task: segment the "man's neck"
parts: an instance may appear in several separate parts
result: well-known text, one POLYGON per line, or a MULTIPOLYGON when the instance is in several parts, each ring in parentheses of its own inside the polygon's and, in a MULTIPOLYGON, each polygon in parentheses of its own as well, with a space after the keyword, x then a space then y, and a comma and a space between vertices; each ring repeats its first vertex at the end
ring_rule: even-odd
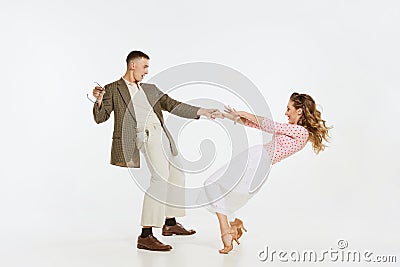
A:
POLYGON ((124 76, 123 75, 123 79, 124 79, 129 82, 131 83, 135 83, 138 84, 138 80, 137 82, 132 72, 126 72, 124 76))

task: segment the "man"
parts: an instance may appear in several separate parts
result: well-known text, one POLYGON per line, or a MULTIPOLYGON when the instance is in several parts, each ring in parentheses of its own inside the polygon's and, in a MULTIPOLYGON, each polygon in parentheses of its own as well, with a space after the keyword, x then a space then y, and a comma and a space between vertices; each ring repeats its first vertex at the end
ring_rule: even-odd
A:
POLYGON ((184 188, 184 173, 170 161, 176 158, 178 152, 174 142, 164 123, 162 112, 164 110, 181 117, 192 119, 198 119, 201 115, 213 119, 221 113, 216 109, 208 109, 192 106, 175 100, 163 93, 154 84, 140 83, 145 75, 148 74, 149 62, 149 56, 140 51, 131 51, 126 59, 127 71, 121 79, 107 85, 103 88, 98 86, 93 89, 93 96, 97 99, 93 108, 93 112, 96 123, 101 123, 107 120, 114 110, 114 127, 111 154, 111 164, 122 167, 140 168, 140 150, 144 155, 151 174, 150 186, 144 197, 141 220, 142 232, 137 241, 137 248, 156 251, 170 251, 172 247, 159 241, 152 233, 152 227, 162 227, 162 234, 166 236, 177 235, 193 235, 195 230, 186 230, 181 224, 177 223, 175 217, 184 216, 185 210, 172 205, 166 205, 169 199, 180 198, 168 191, 166 184, 172 184, 184 188), (167 141, 169 149, 163 149, 163 139, 167 141))

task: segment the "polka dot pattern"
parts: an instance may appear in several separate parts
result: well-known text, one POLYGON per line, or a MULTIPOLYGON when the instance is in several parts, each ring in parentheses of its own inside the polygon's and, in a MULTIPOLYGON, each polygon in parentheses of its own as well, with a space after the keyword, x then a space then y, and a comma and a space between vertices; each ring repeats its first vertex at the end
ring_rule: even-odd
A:
POLYGON ((260 125, 244 117, 245 121, 244 125, 250 127, 259 129, 275 135, 274 144, 272 141, 264 145, 264 147, 270 155, 273 155, 272 160, 272 165, 290 156, 304 148, 308 140, 309 134, 307 130, 302 126, 294 124, 280 123, 274 122, 268 118, 264 118, 260 125))

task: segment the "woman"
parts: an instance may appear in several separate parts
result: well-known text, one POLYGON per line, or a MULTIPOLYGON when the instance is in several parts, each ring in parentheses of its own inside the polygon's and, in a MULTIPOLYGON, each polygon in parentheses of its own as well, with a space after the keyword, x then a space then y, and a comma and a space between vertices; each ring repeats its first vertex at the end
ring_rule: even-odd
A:
MULTIPOLYGON (((262 146, 255 146, 245 153, 240 154, 232 160, 234 166, 243 161, 247 160, 247 155, 254 155, 260 153, 268 154, 272 165, 303 149, 308 141, 310 141, 316 154, 324 150, 325 146, 323 140, 328 141, 328 131, 330 128, 325 125, 325 121, 321 117, 321 112, 317 110, 315 102, 312 97, 306 94, 293 93, 289 100, 285 114, 288 118, 288 123, 276 123, 266 118, 242 111, 238 111, 226 106, 222 117, 230 119, 237 123, 271 133, 275 133, 275 137, 274 142, 270 142, 262 146)), ((234 188, 217 201, 210 205, 211 210, 216 213, 219 222, 222 240, 224 248, 218 251, 221 253, 226 254, 233 249, 233 239, 239 244, 238 240, 246 229, 245 229, 241 220, 236 218, 229 223, 228 216, 245 204, 252 195, 252 181, 257 178, 256 169, 260 163, 249 158, 249 162, 246 166, 238 183, 234 185, 234 188)), ((227 188, 223 181, 232 180, 232 176, 219 178, 222 173, 220 169, 205 182, 209 184, 212 183, 216 184, 218 188, 227 188)))

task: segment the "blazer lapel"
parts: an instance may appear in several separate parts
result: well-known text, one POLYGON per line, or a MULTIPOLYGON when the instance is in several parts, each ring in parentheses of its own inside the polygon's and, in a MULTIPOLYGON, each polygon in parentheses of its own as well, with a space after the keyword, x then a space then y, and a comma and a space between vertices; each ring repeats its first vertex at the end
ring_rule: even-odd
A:
POLYGON ((151 88, 148 88, 147 84, 143 83, 140 83, 140 85, 148 100, 150 105, 154 108, 155 105, 158 101, 157 97, 154 93, 154 92, 149 89, 151 88))
POLYGON ((161 101, 160 101, 163 94, 159 91, 157 91, 155 86, 149 84, 143 83, 140 84, 149 102, 162 125, 164 125, 163 115, 162 114, 161 101))
POLYGON ((118 82, 118 89, 119 93, 121 96, 132 117, 136 120, 135 115, 133 104, 131 100, 131 96, 130 95, 129 90, 124 80, 121 78, 118 82))

